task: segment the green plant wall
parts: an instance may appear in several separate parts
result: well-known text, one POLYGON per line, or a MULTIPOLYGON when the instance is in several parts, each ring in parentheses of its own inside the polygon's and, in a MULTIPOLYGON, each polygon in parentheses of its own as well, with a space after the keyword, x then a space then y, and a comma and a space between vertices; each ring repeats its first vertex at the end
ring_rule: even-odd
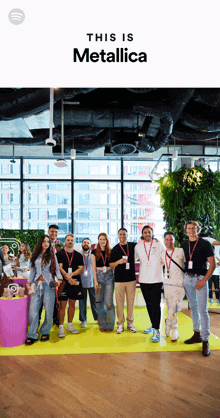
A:
POLYGON ((184 226, 186 221, 193 220, 198 221, 202 228, 200 236, 210 236, 220 241, 220 172, 212 172, 210 168, 206 169, 201 166, 196 166, 191 169, 184 166, 179 169, 169 173, 156 181, 159 185, 158 193, 160 194, 161 206, 164 212, 164 218, 166 229, 174 232, 176 239, 176 244, 179 245, 187 238, 184 233, 184 226))
MULTIPOLYGON (((1 238, 16 238, 18 241, 23 242, 27 242, 30 246, 32 252, 34 248, 34 247, 38 241, 41 235, 45 234, 45 231, 43 230, 2 230, 1 238)), ((4 242, 2 242, 1 245, 4 245, 4 242)))

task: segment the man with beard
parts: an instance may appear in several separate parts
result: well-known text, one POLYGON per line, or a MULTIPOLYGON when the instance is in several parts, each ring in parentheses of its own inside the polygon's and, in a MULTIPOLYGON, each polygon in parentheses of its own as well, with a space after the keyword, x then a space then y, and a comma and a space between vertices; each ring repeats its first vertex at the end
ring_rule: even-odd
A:
POLYGON ((93 276, 92 272, 91 259, 90 246, 91 248, 91 241, 88 237, 82 240, 82 250, 80 253, 82 254, 84 263, 84 269, 81 275, 82 286, 83 286, 82 292, 84 299, 79 300, 79 318, 81 322, 81 327, 86 329, 87 319, 87 290, 89 294, 90 304, 92 311, 94 320, 97 321, 98 316, 97 311, 95 297, 95 292, 93 276))
POLYGON ((64 288, 61 288, 62 292, 59 297, 60 307, 58 315, 59 315, 59 325, 58 338, 64 338, 65 336, 63 326, 65 314, 65 310, 67 305, 67 301, 69 301, 68 314, 68 323, 66 331, 76 335, 79 331, 75 329, 72 325, 72 323, 75 311, 75 301, 83 298, 81 281, 80 274, 82 274, 84 268, 83 259, 82 255, 78 252, 74 250, 74 234, 67 234, 65 238, 65 248, 57 253, 57 258, 62 276, 63 276, 65 284, 64 288))
POLYGON ((124 308, 125 296, 126 294, 127 310, 127 328, 130 332, 134 333, 138 332, 134 326, 134 305, 136 285, 135 267, 134 256, 134 250, 136 243, 128 242, 127 230, 124 228, 120 228, 118 231, 118 235, 119 243, 115 246, 113 248, 111 252, 110 263, 110 267, 115 269, 114 277, 115 281, 115 289, 116 305, 118 321, 117 324, 117 334, 121 334, 124 330, 124 324, 125 320, 124 315, 124 308))

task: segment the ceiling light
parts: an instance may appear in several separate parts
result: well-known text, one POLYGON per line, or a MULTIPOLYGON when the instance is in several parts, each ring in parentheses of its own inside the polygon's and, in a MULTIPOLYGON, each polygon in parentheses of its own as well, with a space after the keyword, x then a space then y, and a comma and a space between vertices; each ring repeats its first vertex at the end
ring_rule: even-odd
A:
POLYGON ((71 158, 73 161, 76 157, 76 150, 75 149, 71 149, 71 158))
POLYGON ((54 146, 56 145, 56 141, 53 138, 53 112, 54 94, 54 89, 52 88, 50 88, 50 120, 49 124, 50 130, 49 137, 50 138, 46 139, 45 144, 49 146, 54 146))
POLYGON ((49 146, 55 146, 56 145, 56 141, 50 136, 47 140, 46 138, 45 144, 49 146))
POLYGON ((64 104, 62 99, 61 116, 61 158, 56 161, 55 162, 54 164, 58 167, 67 167, 68 165, 64 158, 64 104))
POLYGON ((178 150, 175 150, 174 148, 173 154, 173 158, 172 156, 173 161, 177 161, 178 159, 178 150))
POLYGON ((57 162, 56 160, 54 164, 58 167, 67 167, 68 165, 66 161, 65 162, 64 158, 60 158, 62 159, 58 159, 57 162))

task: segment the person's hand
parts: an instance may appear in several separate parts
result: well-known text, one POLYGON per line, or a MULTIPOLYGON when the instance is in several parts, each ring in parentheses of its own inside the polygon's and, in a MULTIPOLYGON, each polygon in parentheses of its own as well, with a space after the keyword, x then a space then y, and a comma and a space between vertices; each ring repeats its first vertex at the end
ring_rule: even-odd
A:
POLYGON ((27 266, 24 270, 24 272, 30 271, 29 270, 29 268, 27 266))
POLYGON ((14 269, 15 273, 17 271, 17 267, 15 265, 14 269))
POLYGON ((29 282, 27 282, 26 287, 29 292, 31 290, 31 286, 29 282))
POLYGON ((205 285, 206 281, 205 282, 203 278, 202 280, 198 280, 195 286, 195 287, 197 290, 201 290, 201 288, 205 285))
POLYGON ((69 284, 72 285, 78 285, 76 283, 76 279, 71 278, 69 281, 69 284))
POLYGON ((99 283, 97 282, 95 282, 95 290, 98 290, 99 286, 99 283))
POLYGON ((59 280, 55 283, 57 283, 57 287, 59 287, 62 282, 62 280, 59 280))
POLYGON ((70 281, 72 278, 72 273, 66 273, 65 276, 64 276, 67 281, 70 281))
POLYGON ((123 264, 127 263, 127 259, 123 258, 122 257, 119 261, 118 259, 118 264, 123 264))

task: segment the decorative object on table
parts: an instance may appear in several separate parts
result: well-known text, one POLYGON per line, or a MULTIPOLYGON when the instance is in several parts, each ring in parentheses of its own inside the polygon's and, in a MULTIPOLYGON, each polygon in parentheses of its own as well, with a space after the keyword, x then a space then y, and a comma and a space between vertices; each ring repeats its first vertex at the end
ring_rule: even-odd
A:
POLYGON ((8 277, 7 276, 4 272, 3 274, 0 281, 0 297, 3 294, 4 290, 4 288, 8 287, 9 284, 13 283, 13 280, 8 277))

